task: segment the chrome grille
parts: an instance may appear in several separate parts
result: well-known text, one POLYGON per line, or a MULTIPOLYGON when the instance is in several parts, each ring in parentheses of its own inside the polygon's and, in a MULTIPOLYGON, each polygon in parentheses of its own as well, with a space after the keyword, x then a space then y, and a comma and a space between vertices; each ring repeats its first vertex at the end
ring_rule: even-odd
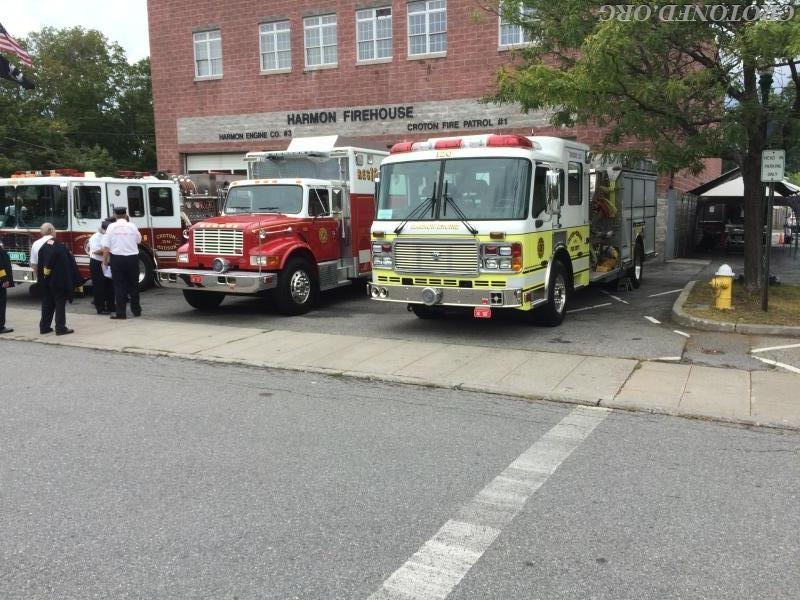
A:
POLYGON ((471 241, 461 242, 433 242, 414 240, 404 240, 395 242, 394 249, 394 263, 396 272, 454 275, 477 275, 479 266, 478 247, 476 243, 471 241))
POLYGON ((192 231, 193 239, 193 250, 195 254, 238 256, 243 256, 243 231, 241 230, 218 228, 199 228, 192 231))

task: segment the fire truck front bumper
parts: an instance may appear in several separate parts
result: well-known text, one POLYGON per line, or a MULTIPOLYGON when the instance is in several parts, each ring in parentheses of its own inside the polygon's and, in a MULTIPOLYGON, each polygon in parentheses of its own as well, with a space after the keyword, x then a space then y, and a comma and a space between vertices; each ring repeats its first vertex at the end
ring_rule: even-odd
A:
POLYGON ((36 275, 32 268, 18 265, 12 263, 12 275, 13 279, 16 284, 22 284, 27 283, 31 284, 36 283, 36 275))
POLYGON ((249 295, 272 289, 277 286, 277 274, 272 272, 257 273, 246 271, 231 271, 220 273, 213 271, 172 268, 156 270, 158 283, 163 287, 183 290, 190 289, 229 294, 236 294, 249 295))
POLYGON ((427 287, 419 286, 389 285, 369 283, 367 289, 368 296, 372 299, 381 301, 422 304, 429 306, 452 306, 473 307, 486 306, 515 308, 523 306, 524 295, 521 289, 514 288, 496 289, 488 288, 481 289, 471 288, 441 287, 431 286, 427 287))

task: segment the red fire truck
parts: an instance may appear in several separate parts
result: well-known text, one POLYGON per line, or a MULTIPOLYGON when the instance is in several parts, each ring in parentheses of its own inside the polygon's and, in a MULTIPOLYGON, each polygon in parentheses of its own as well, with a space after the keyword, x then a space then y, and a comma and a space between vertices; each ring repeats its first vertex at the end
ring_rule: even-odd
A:
POLYGON ((29 263, 31 245, 40 235, 40 226, 47 221, 54 225, 58 236, 74 254, 82 274, 88 281, 90 277, 87 241, 98 229, 103 220, 113 213, 114 207, 124 206, 142 234, 139 257, 140 261, 140 288, 146 288, 154 282, 154 273, 157 265, 171 266, 175 264, 175 251, 183 240, 181 220, 181 197, 179 185, 175 182, 154 177, 128 178, 96 177, 93 173, 47 172, 20 173, 6 179, 0 179, 0 238, 11 259, 15 283, 36 284, 36 275, 29 263))
POLYGON ((162 287, 180 289, 191 307, 209 311, 219 306, 226 295, 270 295, 281 313, 302 314, 313 308, 318 292, 348 284, 358 278, 368 279, 371 273, 370 228, 374 216, 375 182, 381 162, 388 153, 341 140, 338 136, 293 139, 286 151, 247 153, 248 178, 230 184, 222 215, 192 225, 188 233, 189 241, 177 250, 178 268, 158 268, 158 281, 162 287))

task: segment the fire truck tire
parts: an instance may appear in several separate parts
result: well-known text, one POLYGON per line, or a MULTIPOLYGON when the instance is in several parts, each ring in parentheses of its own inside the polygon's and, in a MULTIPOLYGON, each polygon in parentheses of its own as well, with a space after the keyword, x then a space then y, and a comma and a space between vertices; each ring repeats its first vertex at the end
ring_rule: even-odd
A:
POLYGON ((286 315, 298 315, 306 313, 314 307, 318 294, 318 285, 314 271, 309 263, 301 258, 294 258, 289 260, 279 274, 277 287, 273 292, 273 298, 279 312, 286 315))
POLYGON ((221 293, 197 291, 195 290, 183 290, 183 294, 185 299, 189 305, 198 310, 205 311, 210 311, 215 309, 220 306, 225 297, 225 295, 221 293))
POLYGON ((443 314, 443 309, 431 307, 425 305, 417 304, 408 304, 409 308, 419 319, 433 319, 440 318, 443 314))
POLYGON ((635 245, 633 265, 630 269, 629 277, 633 288, 638 289, 643 281, 643 276, 644 250, 641 242, 640 241, 635 245))
POLYGON ((152 258, 144 251, 140 249, 139 256, 139 283, 138 287, 140 292, 144 291, 154 286, 155 282, 155 268, 152 258))
POLYGON ((566 309, 569 298, 570 285, 567 270, 560 260, 556 260, 552 264, 548 286, 547 295, 547 303, 539 309, 538 320, 545 325, 550 326, 557 326, 562 323, 566 315, 566 309))

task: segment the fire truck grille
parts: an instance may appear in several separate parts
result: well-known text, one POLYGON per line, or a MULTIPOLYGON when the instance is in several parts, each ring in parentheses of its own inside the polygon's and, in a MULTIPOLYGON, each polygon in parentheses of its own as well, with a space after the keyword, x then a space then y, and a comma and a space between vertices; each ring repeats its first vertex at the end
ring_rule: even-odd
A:
POLYGON ((243 256, 243 231, 231 229, 213 228, 199 228, 193 231, 193 251, 197 254, 239 256, 243 256))
POLYGON ((9 254, 10 258, 16 263, 25 266, 29 266, 30 252, 33 240, 31 236, 26 234, 2 234, 0 238, 5 249, 9 254))
POLYGON ((477 275, 479 271, 478 247, 473 241, 444 243, 440 242, 412 241, 397 241, 394 246, 394 262, 396 271, 406 273, 419 273, 453 275, 477 275))

